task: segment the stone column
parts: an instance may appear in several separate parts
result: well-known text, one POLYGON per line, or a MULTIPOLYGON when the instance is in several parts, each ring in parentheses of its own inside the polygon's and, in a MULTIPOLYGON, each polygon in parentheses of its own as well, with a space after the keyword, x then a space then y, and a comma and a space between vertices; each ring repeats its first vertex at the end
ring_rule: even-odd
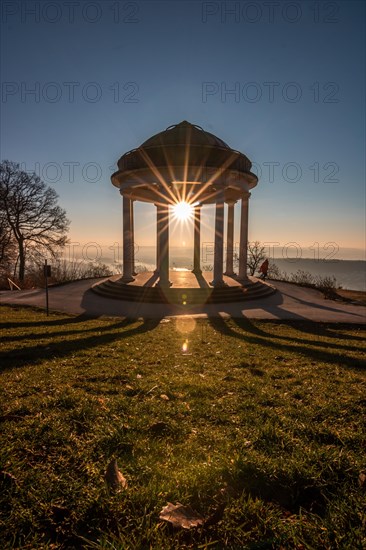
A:
POLYGON ((154 272, 157 276, 159 274, 160 256, 159 252, 160 240, 159 232, 160 230, 160 211, 158 207, 158 204, 155 203, 156 209, 156 258, 156 268, 154 272))
POLYGON ((243 283, 247 283, 249 280, 247 274, 247 258, 248 236, 248 206, 250 194, 248 192, 243 195, 241 203, 241 215, 240 234, 239 257, 239 269, 238 280, 243 283))
POLYGON ((169 279, 169 207, 168 203, 157 205, 158 219, 159 258, 158 268, 159 272, 159 279, 158 286, 167 287, 171 286, 169 279))
POLYGON ((200 266, 201 262, 200 250, 201 244, 201 206, 194 206, 194 261, 192 273, 199 275, 203 273, 200 266))
POLYGON ((131 200, 131 220, 132 248, 132 275, 136 277, 137 273, 135 270, 135 243, 134 234, 135 236, 134 227, 134 202, 135 201, 131 200))
POLYGON ((225 275, 233 277, 235 275, 233 266, 234 256, 234 206, 237 201, 231 200, 227 201, 228 207, 227 232, 227 239, 226 262, 226 268, 225 275))
POLYGON ((133 247, 131 217, 131 200, 125 196, 123 196, 123 270, 122 281, 126 283, 133 281, 134 277, 132 276, 133 268, 133 247))
POLYGON ((218 192, 216 199, 215 222, 215 234, 214 257, 214 263, 213 280, 210 284, 215 287, 219 287, 226 286, 223 279, 223 256, 224 234, 224 193, 223 189, 218 192))

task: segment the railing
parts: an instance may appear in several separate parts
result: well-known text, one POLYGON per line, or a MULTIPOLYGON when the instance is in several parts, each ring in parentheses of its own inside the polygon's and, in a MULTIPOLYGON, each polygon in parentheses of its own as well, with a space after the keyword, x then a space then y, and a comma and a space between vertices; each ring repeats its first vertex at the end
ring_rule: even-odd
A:
POLYGON ((18 290, 21 290, 21 288, 14 282, 9 278, 7 278, 7 280, 9 284, 10 290, 14 291, 14 288, 18 290))

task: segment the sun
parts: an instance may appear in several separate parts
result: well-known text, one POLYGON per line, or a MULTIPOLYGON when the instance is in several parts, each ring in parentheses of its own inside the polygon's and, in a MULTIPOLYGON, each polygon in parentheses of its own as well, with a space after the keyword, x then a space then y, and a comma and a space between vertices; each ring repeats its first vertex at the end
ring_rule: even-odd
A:
POLYGON ((194 210, 194 209, 192 205, 184 201, 178 203, 173 206, 173 214, 176 219, 180 221, 185 221, 192 217, 194 210))

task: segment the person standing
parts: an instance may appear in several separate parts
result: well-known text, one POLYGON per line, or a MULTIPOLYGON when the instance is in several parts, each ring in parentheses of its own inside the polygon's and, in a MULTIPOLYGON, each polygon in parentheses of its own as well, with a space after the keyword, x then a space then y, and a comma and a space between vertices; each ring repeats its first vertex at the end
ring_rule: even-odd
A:
POLYGON ((268 259, 265 259, 265 260, 260 267, 259 272, 260 270, 260 274, 261 272, 260 278, 264 280, 266 279, 268 273, 269 263, 268 259))

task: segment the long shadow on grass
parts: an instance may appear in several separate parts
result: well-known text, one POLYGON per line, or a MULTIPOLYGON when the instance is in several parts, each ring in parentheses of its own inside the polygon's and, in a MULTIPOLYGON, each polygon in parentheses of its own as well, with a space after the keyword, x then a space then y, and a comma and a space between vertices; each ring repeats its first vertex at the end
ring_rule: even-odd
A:
MULTIPOLYGON (((354 357, 339 353, 327 351, 329 347, 327 342, 323 342, 323 349, 315 349, 311 346, 315 344, 312 342, 307 342, 300 338, 294 339, 294 343, 291 343, 292 337, 282 337, 288 340, 288 343, 272 341, 276 336, 272 334, 264 332, 253 324, 249 319, 245 318, 240 319, 236 318, 232 320, 241 329, 240 333, 232 329, 226 320, 221 317, 209 317, 209 321, 213 328, 225 335, 238 339, 247 343, 255 344, 281 352, 295 352, 316 361, 325 362, 332 364, 336 363, 340 365, 357 370, 365 370, 366 366, 366 362, 354 357)), ((322 345, 317 342, 316 345, 322 345)))
MULTIPOLYGON (((360 345, 346 345, 339 343, 324 341, 325 338, 339 339, 340 334, 331 330, 326 326, 316 322, 310 321, 277 321, 261 321, 262 326, 278 324, 287 326, 297 331, 310 336, 307 340, 300 336, 296 337, 289 335, 285 336, 277 334, 273 332, 269 332, 252 325, 247 318, 234 318, 233 322, 242 330, 251 332, 259 336, 270 338, 280 341, 280 340, 295 342, 303 345, 308 344, 312 346, 323 347, 334 349, 340 349, 348 351, 361 351, 360 345), (318 339, 310 338, 317 335, 318 339)), ((365 338, 360 340, 365 344, 365 338)), ((349 328, 349 324, 345 329, 349 328)), ((345 338, 347 336, 341 335, 345 338)))
MULTIPOLYGON (((51 327, 77 324, 83 321, 90 320, 92 316, 84 313, 77 316, 64 314, 64 317, 60 317, 60 313, 56 319, 52 319, 52 312, 50 317, 46 317, 42 320, 36 321, 28 321, 0 322, 0 329, 30 328, 43 327, 51 327)), ((43 308, 39 308, 30 305, 24 304, 17 306, 4 304, 4 307, 10 307, 14 310, 20 309, 21 310, 28 309, 36 312, 45 316, 45 312, 43 308)))
POLYGON ((235 474, 227 473, 226 480, 232 491, 238 495, 243 491, 251 495, 252 498, 258 498, 270 503, 275 503, 292 513, 299 513, 301 508, 321 516, 325 515, 326 507, 326 496, 335 491, 337 487, 337 483, 326 480, 317 483, 314 479, 298 472, 294 475, 289 472, 276 472, 276 476, 272 476, 259 465, 240 461, 239 467, 235 474))
MULTIPOLYGON (((79 328, 76 330, 72 330, 45 332, 35 332, 31 334, 27 333, 14 336, 12 335, 0 338, 2 342, 13 342, 25 340, 36 340, 49 338, 51 337, 76 335, 80 333, 97 332, 105 332, 113 329, 126 327, 135 321, 128 319, 123 319, 123 321, 119 321, 113 324, 109 324, 104 327, 100 326, 92 326, 88 328, 79 328)), ((66 319, 64 324, 60 322, 56 324, 52 323, 48 324, 47 322, 40 324, 36 323, 36 327, 30 324, 30 328, 35 328, 39 326, 45 328, 55 326, 70 326, 70 322, 66 319)), ((84 315, 79 316, 74 318, 72 326, 89 321, 91 318, 84 315)))
MULTIPOLYGON (((348 337, 334 330, 334 326, 339 329, 343 328, 350 329, 360 328, 365 329, 364 325, 350 324, 337 324, 312 321, 294 311, 291 313, 292 319, 281 320, 281 316, 284 311, 279 308, 283 301, 282 293, 278 292, 270 299, 268 311, 279 318, 271 320, 261 320, 261 326, 277 324, 284 324, 308 335, 312 336, 336 339, 344 339, 348 337)), ((359 348, 340 344, 308 339, 304 341, 301 335, 297 338, 289 336, 283 336, 268 332, 253 323, 245 314, 241 313, 241 315, 232 317, 232 321, 241 329, 260 337, 267 338, 272 338, 280 340, 291 340, 298 343, 331 348, 348 350, 349 351, 359 351, 359 348)), ((216 329, 222 333, 234 335, 232 329, 224 322, 222 317, 213 317, 209 317, 210 322, 216 329)), ((311 305, 321 309, 332 311, 337 311, 333 307, 310 303, 311 305)), ((362 337, 350 335, 349 340, 364 341, 362 337)), ((245 306, 245 311, 257 306, 252 306, 249 301, 245 306)), ((296 298, 297 301, 305 303, 302 299, 296 298)))
MULTIPOLYGON (((37 363, 57 357, 61 358, 76 352, 101 346, 155 329, 159 324, 162 319, 144 319, 139 325, 132 328, 127 328, 139 321, 126 319, 112 325, 109 324, 105 327, 95 327, 74 331, 74 335, 78 336, 84 332, 88 332, 92 330, 96 333, 85 337, 80 337, 70 340, 59 340, 55 342, 53 339, 54 335, 51 333, 44 335, 50 338, 45 344, 32 346, 25 346, 10 352, 1 352, 0 357, 1 367, 0 372, 37 363)), ((60 333, 63 337, 66 333, 60 333)), ((24 339, 29 338, 25 334, 24 339)), ((38 333, 37 338, 41 337, 38 333)))

